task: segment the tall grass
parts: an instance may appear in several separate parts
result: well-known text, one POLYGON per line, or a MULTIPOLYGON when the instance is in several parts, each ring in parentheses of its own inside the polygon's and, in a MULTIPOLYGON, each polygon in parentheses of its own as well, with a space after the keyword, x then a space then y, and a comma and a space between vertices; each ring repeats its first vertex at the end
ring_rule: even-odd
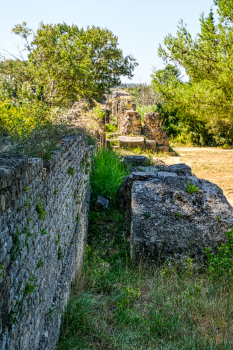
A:
POLYGON ((174 266, 168 263, 160 267, 152 266, 142 262, 137 266, 133 266, 129 257, 129 222, 114 208, 109 211, 95 211, 93 204, 90 212, 88 245, 86 248, 83 274, 75 289, 65 314, 60 343, 57 350, 89 349, 132 350, 227 350, 233 349, 233 304, 232 281, 228 280, 214 281, 207 272, 196 272, 191 259, 178 266, 174 266))
POLYGON ((105 196, 114 201, 116 201, 117 191, 123 179, 128 173, 127 169, 122 161, 122 157, 117 153, 110 149, 99 148, 96 153, 93 160, 93 165, 91 177, 92 189, 94 191, 100 195, 105 196))
MULTIPOLYGON (((233 350, 233 276, 226 271, 220 278, 214 278, 218 275, 213 273, 213 267, 218 267, 219 262, 210 258, 212 269, 203 267, 198 271, 191 258, 176 265, 167 262, 161 266, 155 266, 146 262, 138 262, 138 265, 133 265, 130 259, 130 247, 129 243, 130 229, 130 223, 119 211, 115 205, 111 206, 109 211, 99 209, 95 210, 96 192, 110 197, 115 201, 117 188, 128 171, 124 168, 119 155, 110 150, 99 149, 94 160, 94 166, 91 179, 93 187, 89 217, 89 224, 88 243, 86 247, 82 277, 75 286, 64 317, 58 350, 100 349, 109 350, 233 350)), ((218 257, 225 256, 228 246, 224 245, 218 257)), ((232 255, 228 254, 228 263, 232 269, 232 255)))
POLYGON ((150 105, 148 106, 144 105, 140 105, 136 107, 136 111, 141 115, 141 119, 143 123, 144 121, 144 116, 148 111, 157 112, 158 110, 158 109, 157 105, 150 105))

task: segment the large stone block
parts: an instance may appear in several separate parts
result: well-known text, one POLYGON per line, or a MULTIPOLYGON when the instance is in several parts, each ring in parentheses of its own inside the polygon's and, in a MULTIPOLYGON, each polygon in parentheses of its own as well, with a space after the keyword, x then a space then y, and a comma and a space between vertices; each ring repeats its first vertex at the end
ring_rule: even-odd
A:
POLYGON ((167 259, 173 261, 179 261, 190 257, 197 261, 203 261, 205 258, 205 248, 210 247, 214 250, 224 242, 226 238, 225 234, 229 228, 233 226, 233 209, 223 194, 223 191, 216 185, 206 180, 199 179, 191 173, 191 168, 183 164, 179 164, 168 167, 162 166, 156 166, 154 172, 144 172, 132 173, 125 178, 118 192, 119 198, 119 204, 121 208, 131 219, 131 235, 130 239, 131 249, 131 256, 133 260, 138 261, 143 257, 146 257, 153 261, 163 261, 167 259), (190 194, 187 188, 187 181, 199 189, 196 193, 190 194))
POLYGON ((127 148, 134 148, 141 147, 139 148, 143 149, 145 148, 144 139, 143 137, 136 137, 124 136, 120 136, 119 135, 118 140, 120 147, 127 148))

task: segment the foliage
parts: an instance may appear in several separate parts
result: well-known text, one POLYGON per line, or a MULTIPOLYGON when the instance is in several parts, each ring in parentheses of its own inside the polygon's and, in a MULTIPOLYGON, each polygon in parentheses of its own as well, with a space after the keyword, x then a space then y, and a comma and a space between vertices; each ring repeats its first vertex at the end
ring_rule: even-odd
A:
POLYGON ((111 125, 107 123, 106 124, 106 132, 114 132, 118 129, 117 128, 115 125, 111 125))
POLYGON ((220 248, 219 246, 217 254, 213 253, 211 248, 207 248, 205 252, 207 253, 209 265, 208 268, 214 278, 218 278, 223 276, 225 277, 230 275, 231 276, 232 275, 233 267, 233 227, 226 233, 227 237, 227 241, 224 245, 223 242, 220 248))
POLYGON ((66 24, 48 24, 40 23, 39 27, 35 33, 28 28, 26 22, 17 25, 13 28, 13 32, 17 35, 21 36, 25 41, 25 49, 28 54, 28 60, 26 64, 19 58, 20 63, 12 68, 8 63, 7 68, 3 67, 3 71, 9 72, 11 67, 11 72, 19 76, 22 70, 26 82, 30 83, 31 90, 34 92, 36 98, 45 102, 50 106, 77 100, 83 97, 93 97, 97 98, 101 96, 113 86, 119 85, 121 76, 133 77, 133 69, 137 66, 136 60, 131 56, 124 57, 122 51, 118 46, 118 39, 111 31, 97 27, 89 27, 85 30, 74 25, 70 26, 66 24))
POLYGON ((128 175, 127 169, 123 163, 121 157, 111 149, 99 148, 96 153, 93 159, 93 163, 91 176, 92 186, 92 190, 100 195, 106 196, 114 201, 116 201, 117 191, 124 177, 128 175))
POLYGON ((103 119, 105 115, 104 111, 98 104, 92 111, 94 115, 101 119, 103 119))
POLYGON ((233 305, 232 282, 222 283, 209 278, 208 274, 195 271, 192 259, 177 267, 168 262, 159 267, 151 266, 141 262, 136 266, 131 264, 129 243, 130 225, 114 206, 108 211, 99 209, 95 210, 96 197, 92 193, 89 221, 89 228, 88 243, 86 247, 83 272, 82 277, 74 287, 73 293, 65 313, 58 350, 85 349, 115 349, 130 350, 139 349, 144 350, 153 349, 170 350, 177 349, 181 350, 200 349, 216 350, 221 349, 228 350, 232 349, 232 319, 233 305))
POLYGON ((48 214, 44 209, 44 204, 42 203, 40 203, 38 196, 36 199, 36 209, 38 216, 38 217, 40 220, 44 220, 46 215, 48 214))
POLYGON ((136 111, 141 115, 141 119, 143 123, 144 121, 144 116, 148 111, 157 112, 158 112, 158 107, 155 103, 154 105, 147 105, 149 106, 144 105, 140 105, 136 107, 136 111))
POLYGON ((199 191, 199 189, 198 186, 197 188, 195 184, 191 185, 188 179, 187 182, 187 190, 189 194, 191 194, 195 193, 199 191))
POLYGON ((138 106, 143 105, 147 106, 154 105, 162 101, 161 100, 160 94, 153 90, 149 84, 149 86, 147 85, 139 84, 138 86, 130 87, 127 88, 128 93, 131 95, 133 101, 134 100, 138 106))
POLYGON ((170 34, 164 38, 164 42, 165 48, 160 45, 159 50, 159 54, 163 59, 165 63, 172 62, 184 69, 189 78, 188 82, 181 81, 178 76, 174 74, 164 83, 160 78, 159 72, 155 72, 152 76, 152 83, 155 90, 160 93, 163 99, 171 109, 178 111, 180 120, 182 121, 187 118, 195 119, 198 124, 200 123, 207 128, 217 144, 222 145, 225 143, 232 143, 233 135, 233 129, 232 125, 233 117, 232 107, 233 97, 232 54, 233 56, 232 43, 233 31, 231 14, 232 10, 229 1, 221 0, 216 2, 220 16, 216 24, 212 9, 206 19, 203 15, 200 18, 201 30, 194 40, 188 31, 186 25, 181 21, 178 27, 177 36, 174 37, 170 34))
POLYGON ((67 175, 68 173, 71 177, 72 176, 75 174, 75 169, 74 168, 70 166, 67 171, 67 175))

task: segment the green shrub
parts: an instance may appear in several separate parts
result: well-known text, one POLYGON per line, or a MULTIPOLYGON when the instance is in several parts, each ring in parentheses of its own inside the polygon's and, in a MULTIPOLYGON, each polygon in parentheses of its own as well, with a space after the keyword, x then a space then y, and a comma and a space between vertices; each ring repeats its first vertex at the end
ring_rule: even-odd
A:
POLYGON ((113 125, 107 124, 106 122, 106 131, 108 132, 112 132, 116 131, 117 127, 113 125))
POLYGON ((99 194, 105 196, 114 201, 116 201, 117 191, 122 182, 123 178, 128 175, 127 169, 126 168, 122 161, 122 159, 119 154, 110 149, 101 149, 99 148, 96 153, 93 160, 93 164, 91 176, 92 189, 99 194))
POLYGON ((93 114, 97 116, 98 118, 103 119, 105 114, 104 112, 98 104, 94 109, 93 107, 93 114))
POLYGON ((195 193, 199 191, 199 188, 194 185, 196 184, 192 185, 190 183, 188 179, 187 184, 187 190, 189 194, 191 194, 195 193))
POLYGON ((213 253, 211 248, 206 248, 205 253, 209 255, 207 255, 209 264, 208 268, 214 278, 217 278, 224 275, 226 276, 232 273, 233 263, 233 226, 226 234, 228 238, 226 243, 224 244, 222 243, 221 247, 218 247, 218 253, 216 254, 213 253))
POLYGON ((136 111, 141 115, 141 119, 143 123, 144 121, 144 116, 148 111, 157 112, 158 112, 158 108, 157 105, 151 105, 147 106, 145 105, 141 105, 136 107, 136 111))

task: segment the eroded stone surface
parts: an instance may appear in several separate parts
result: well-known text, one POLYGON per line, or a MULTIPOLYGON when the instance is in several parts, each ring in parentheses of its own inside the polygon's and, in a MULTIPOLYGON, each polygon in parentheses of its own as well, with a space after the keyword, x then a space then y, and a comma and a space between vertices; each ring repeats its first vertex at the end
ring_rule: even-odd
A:
POLYGON ((169 146, 169 139, 166 133, 160 126, 160 118, 159 113, 153 112, 147 112, 144 116, 145 127, 144 128, 144 133, 147 139, 155 140, 158 145, 165 146, 169 146))
POLYGON ((127 135, 132 134, 137 135, 141 135, 141 115, 134 110, 132 109, 129 109, 125 110, 123 115, 121 115, 120 122, 120 130, 122 135, 127 135))
POLYGON ((120 136, 119 135, 118 140, 120 147, 127 148, 134 148, 141 147, 139 148, 143 149, 145 148, 144 139, 143 137, 136 137, 124 136, 120 136))
POLYGON ((0 350, 6 350, 14 349, 47 350, 55 349, 60 333, 61 318, 71 292, 71 282, 80 270, 82 262, 87 230, 89 192, 89 178, 91 162, 91 146, 87 146, 84 135, 80 133, 79 137, 72 135, 64 138, 61 142, 61 150, 54 152, 50 162, 44 163, 42 159, 18 155, 0 155, 0 350), (24 291, 27 283, 35 286, 33 293, 25 295, 24 291), (39 217, 37 208, 38 202, 45 212, 44 217, 39 217), (19 313, 22 306, 22 314, 19 313), (30 280, 33 276, 34 280, 30 280))
POLYGON ((124 179, 122 184, 118 192, 119 204, 120 208, 131 218, 131 258, 137 261, 142 257, 149 257, 152 261, 165 260, 179 261, 185 258, 190 257, 203 262, 205 256, 204 251, 206 247, 211 247, 214 249, 222 243, 226 238, 225 234, 228 229, 233 226, 233 210, 223 194, 223 191, 216 185, 208 181, 199 179, 191 173, 191 168, 183 164, 168 166, 156 166, 154 172, 134 172, 124 179), (199 188, 198 192, 189 195, 187 188, 187 183, 188 179, 191 184, 199 188))

